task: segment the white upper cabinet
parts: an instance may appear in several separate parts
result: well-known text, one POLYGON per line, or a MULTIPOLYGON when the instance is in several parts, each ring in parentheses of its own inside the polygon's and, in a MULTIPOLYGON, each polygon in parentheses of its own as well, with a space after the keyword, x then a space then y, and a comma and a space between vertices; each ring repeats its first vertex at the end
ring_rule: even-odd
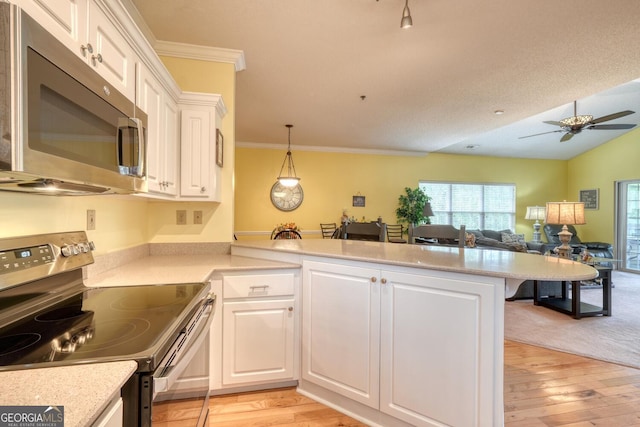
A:
POLYGON ((221 202, 221 168, 216 161, 218 155, 222 154, 222 147, 218 150, 216 146, 217 131, 221 126, 221 121, 226 113, 226 108, 220 95, 200 93, 183 92, 179 102, 181 119, 180 140, 181 147, 180 178, 180 198, 187 200, 214 201, 221 202))
POLYGON ((113 22, 98 1, 94 0, 20 0, 15 2, 34 18, 59 40, 86 62, 119 91, 133 101, 135 97, 135 66, 137 59, 135 52, 123 34, 113 22))
POLYGON ((159 81, 145 65, 138 64, 136 103, 148 116, 147 129, 147 170, 148 188, 150 193, 175 197, 178 192, 178 149, 179 145, 178 122, 178 108, 176 102, 169 93, 162 86, 159 81))

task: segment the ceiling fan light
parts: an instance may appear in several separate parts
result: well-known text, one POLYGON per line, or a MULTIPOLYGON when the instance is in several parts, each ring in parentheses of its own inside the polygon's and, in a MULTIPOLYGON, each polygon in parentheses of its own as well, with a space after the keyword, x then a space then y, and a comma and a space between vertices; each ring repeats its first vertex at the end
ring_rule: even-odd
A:
POLYGON ((567 127, 578 126, 583 126, 589 123, 593 120, 593 116, 591 115, 581 115, 579 116, 574 116, 570 117, 560 120, 560 122, 563 126, 567 127))

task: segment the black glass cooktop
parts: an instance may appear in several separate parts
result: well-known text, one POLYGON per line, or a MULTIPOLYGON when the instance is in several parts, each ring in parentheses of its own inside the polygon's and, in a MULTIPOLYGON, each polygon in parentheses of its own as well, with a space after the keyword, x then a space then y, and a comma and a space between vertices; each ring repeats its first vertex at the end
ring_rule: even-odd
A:
POLYGON ((104 359, 142 359, 151 357, 158 352, 157 346, 166 345, 166 341, 185 320, 184 311, 194 305, 194 300, 203 290, 205 284, 181 284, 177 285, 86 288, 65 300, 0 329, 0 369, 52 362, 80 362, 104 359))

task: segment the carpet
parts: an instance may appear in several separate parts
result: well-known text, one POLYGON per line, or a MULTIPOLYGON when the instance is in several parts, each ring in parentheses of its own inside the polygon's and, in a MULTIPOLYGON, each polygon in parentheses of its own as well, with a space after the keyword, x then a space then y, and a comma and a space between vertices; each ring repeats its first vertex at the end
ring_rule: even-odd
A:
MULTIPOLYGON (((511 340, 619 364, 640 369, 640 275, 626 272, 612 271, 612 281, 615 286, 612 290, 612 317, 601 316, 584 318, 577 320, 567 315, 539 306, 534 306, 532 300, 505 301, 505 338, 511 340)), ((602 289, 582 289, 581 294, 582 301, 601 306, 602 296, 602 289)))

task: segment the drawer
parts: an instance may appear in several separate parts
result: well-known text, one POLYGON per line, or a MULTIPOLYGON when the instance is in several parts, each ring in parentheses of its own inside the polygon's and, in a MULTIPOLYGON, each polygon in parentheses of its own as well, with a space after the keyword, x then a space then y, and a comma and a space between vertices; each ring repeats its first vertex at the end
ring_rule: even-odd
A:
POLYGON ((229 276, 224 276, 224 298, 239 298, 290 295, 294 294, 294 274, 273 274, 271 275, 251 275, 229 276))

